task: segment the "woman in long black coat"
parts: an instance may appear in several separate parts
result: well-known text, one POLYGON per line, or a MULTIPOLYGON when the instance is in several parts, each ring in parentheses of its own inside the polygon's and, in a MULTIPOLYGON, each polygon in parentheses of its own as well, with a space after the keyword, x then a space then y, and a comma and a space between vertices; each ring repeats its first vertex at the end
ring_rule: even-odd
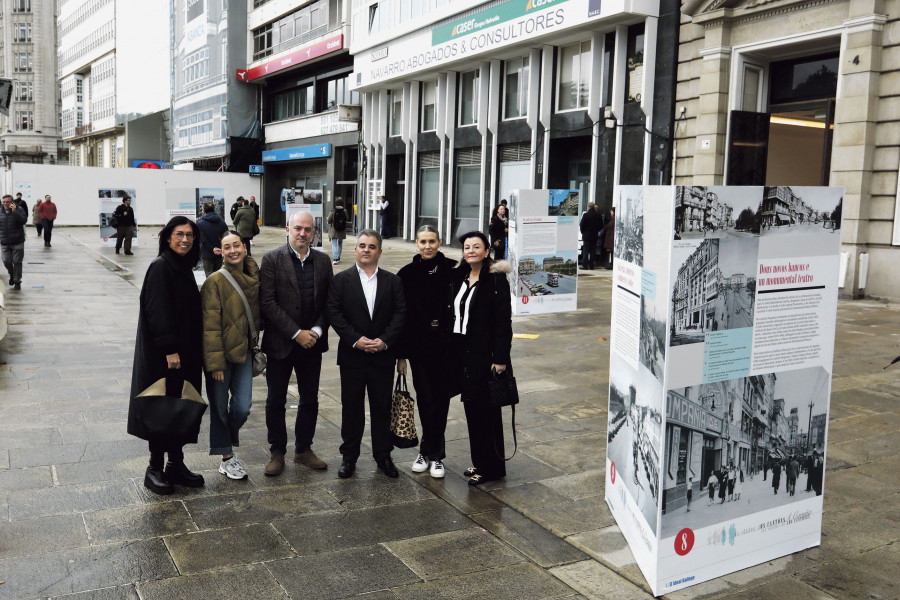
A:
POLYGON ((458 238, 463 246, 463 260, 453 274, 453 312, 454 316, 451 343, 455 380, 461 383, 461 393, 467 421, 473 466, 464 473, 470 477, 469 486, 505 477, 503 430, 500 407, 491 407, 488 384, 493 369, 500 373, 509 367, 512 334, 510 289, 507 277, 510 267, 507 261, 490 260, 488 240, 483 233, 475 231, 458 238))
POLYGON ((494 260, 501 260, 505 258, 506 254, 506 247, 508 231, 508 219, 506 206, 502 205, 498 205, 494 210, 489 225, 489 231, 492 247, 494 254, 494 260))
MULTIPOLYGON (((149 266, 141 289, 139 319, 132 375, 131 394, 132 399, 174 369, 200 393, 202 382, 202 321, 200 295, 192 270, 198 261, 200 250, 198 225, 182 215, 171 219, 159 234, 159 255, 149 266)), ((146 472, 144 486, 158 494, 172 494, 174 484, 197 488, 204 484, 203 476, 192 472, 184 465, 183 441, 163 438, 149 440, 150 462, 146 472), (168 464, 162 464, 168 451, 168 464)), ((128 427, 129 434, 140 431, 135 414, 129 410, 128 427)))
POLYGON ((445 432, 451 395, 448 388, 447 369, 449 334, 451 314, 449 304, 452 271, 456 262, 439 252, 441 242, 437 229, 430 225, 424 225, 417 231, 416 242, 419 253, 397 273, 403 284, 407 310, 403 333, 397 349, 397 372, 406 375, 406 359, 411 364, 419 414, 422 425, 422 437, 417 458, 412 465, 412 471, 418 473, 429 470, 432 477, 444 478, 445 432))

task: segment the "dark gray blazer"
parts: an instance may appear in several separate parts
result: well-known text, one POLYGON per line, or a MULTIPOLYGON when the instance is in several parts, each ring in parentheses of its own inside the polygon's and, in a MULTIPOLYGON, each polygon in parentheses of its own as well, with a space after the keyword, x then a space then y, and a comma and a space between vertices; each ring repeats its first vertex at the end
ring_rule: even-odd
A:
MULTIPOLYGON (((292 337, 300 328, 301 299, 293 264, 292 251, 288 244, 268 252, 263 256, 260 268, 260 289, 259 294, 260 308, 265 325, 261 349, 268 355, 278 359, 285 358, 297 344, 292 337)), ((333 273, 331 259, 321 251, 311 248, 311 255, 306 261, 312 260, 315 271, 314 289, 315 299, 315 315, 313 325, 322 328, 321 338, 312 348, 322 353, 328 351, 328 320, 326 314, 326 302, 333 273)))
POLYGON ((379 267, 377 275, 377 287, 373 317, 369 316, 368 308, 356 264, 335 276, 330 288, 327 309, 329 321, 339 338, 337 365, 361 367, 372 365, 392 368, 396 359, 396 351, 402 331, 406 311, 402 283, 398 276, 379 267), (388 346, 387 351, 369 354, 352 346, 363 336, 373 339, 379 338, 388 346))

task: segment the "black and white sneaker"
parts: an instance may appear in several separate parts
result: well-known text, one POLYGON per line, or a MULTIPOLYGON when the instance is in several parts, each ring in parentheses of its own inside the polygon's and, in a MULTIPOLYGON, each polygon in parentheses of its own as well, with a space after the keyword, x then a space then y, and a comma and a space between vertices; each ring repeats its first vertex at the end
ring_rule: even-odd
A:
POLYGON ((419 454, 417 458, 412 465, 412 471, 415 473, 422 473, 429 469, 429 462, 423 455, 419 454))
POLYGON ((441 460, 431 461, 430 472, 431 478, 445 478, 445 469, 443 464, 441 460))

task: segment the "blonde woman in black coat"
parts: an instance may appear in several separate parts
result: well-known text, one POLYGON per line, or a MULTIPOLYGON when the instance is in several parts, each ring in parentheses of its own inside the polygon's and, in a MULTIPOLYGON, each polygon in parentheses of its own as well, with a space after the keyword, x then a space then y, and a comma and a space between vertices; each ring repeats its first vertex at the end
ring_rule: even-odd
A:
POLYGON ((508 261, 493 261, 489 256, 490 248, 487 237, 481 232, 473 231, 458 238, 463 247, 463 259, 453 274, 452 300, 453 320, 451 339, 451 354, 455 380, 460 382, 469 435, 472 466, 464 473, 470 477, 469 485, 476 486, 484 482, 499 479, 505 476, 503 429, 500 407, 491 407, 488 386, 492 371, 503 372, 509 367, 512 334, 510 289, 507 277, 510 269, 508 261))
POLYGON ((433 478, 443 478, 445 474, 443 462, 445 455, 445 432, 451 395, 448 391, 447 378, 447 364, 450 321, 449 298, 452 271, 456 262, 439 252, 441 240, 436 228, 425 224, 417 230, 416 241, 418 254, 397 273, 403 284, 407 310, 403 333, 397 349, 397 372, 406 376, 408 358, 412 371, 418 408, 422 426, 422 436, 417 459, 413 462, 412 471, 418 473, 429 471, 433 478))

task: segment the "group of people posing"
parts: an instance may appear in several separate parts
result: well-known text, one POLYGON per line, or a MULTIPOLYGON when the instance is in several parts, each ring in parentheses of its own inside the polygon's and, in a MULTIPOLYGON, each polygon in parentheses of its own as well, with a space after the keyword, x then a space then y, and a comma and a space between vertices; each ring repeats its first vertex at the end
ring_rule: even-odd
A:
MULTIPOLYGON (((132 397, 174 371, 200 391, 204 376, 210 408, 210 454, 222 456, 218 472, 232 479, 246 479, 247 471, 235 454, 241 429, 251 410, 253 332, 264 329, 261 346, 268 358, 265 414, 270 456, 263 473, 273 477, 282 474, 288 449, 286 398, 292 372, 296 377, 299 399, 294 425, 293 461, 310 469, 325 470, 328 466, 312 449, 318 414, 318 391, 323 354, 329 350, 328 327, 337 334, 337 363, 340 371, 342 415, 339 478, 351 477, 359 459, 365 424, 365 397, 369 401, 372 454, 379 470, 391 478, 399 475, 391 457, 390 415, 394 373, 405 374, 411 368, 423 431, 420 450, 411 470, 444 477, 445 431, 451 397, 461 395, 468 425, 473 466, 465 471, 471 486, 506 476, 500 409, 487 402, 490 373, 508 369, 512 335, 507 262, 492 261, 487 237, 478 231, 462 235, 463 259, 458 265, 440 252, 441 240, 435 228, 426 225, 417 232, 418 255, 396 275, 378 267, 383 237, 371 228, 360 231, 354 250, 357 264, 335 275, 330 257, 310 246, 314 236, 313 218, 308 212, 297 212, 287 225, 288 243, 265 254, 259 266, 249 254, 248 242, 238 232, 225 229, 212 250, 223 262, 210 272, 199 291, 191 273, 200 256, 201 226, 185 217, 173 217, 159 234, 159 256, 150 264, 142 287, 131 393, 132 397)), ((144 486, 159 494, 172 494, 175 485, 198 487, 205 484, 202 475, 190 471, 184 463, 183 440, 164 437, 149 440, 150 458, 144 486)))
MULTIPOLYGON (((14 197, 8 194, 4 195, 0 204, 0 256, 9 276, 9 285, 15 290, 21 290, 22 269, 26 236, 25 228, 28 221, 28 207, 20 192, 14 197)), ((32 208, 32 221, 39 238, 43 235, 44 247, 51 247, 52 229, 57 216, 57 208, 50 195, 46 195, 43 199, 38 199, 32 208)))

